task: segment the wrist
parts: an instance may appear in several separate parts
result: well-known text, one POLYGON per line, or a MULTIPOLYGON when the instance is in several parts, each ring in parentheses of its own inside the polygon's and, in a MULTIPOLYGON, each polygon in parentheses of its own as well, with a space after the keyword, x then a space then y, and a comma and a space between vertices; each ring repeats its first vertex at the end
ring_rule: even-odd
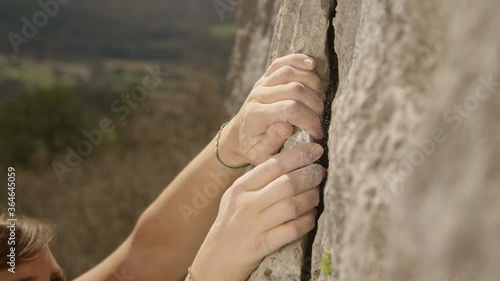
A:
POLYGON ((239 137, 238 128, 234 124, 234 118, 221 130, 218 148, 219 157, 225 164, 236 167, 248 164, 250 162, 243 155, 240 151, 239 147, 239 137))
POLYGON ((199 263, 195 260, 190 267, 188 274, 186 278, 187 281, 211 281, 215 280, 220 281, 242 281, 246 279, 235 278, 228 276, 227 272, 231 270, 228 268, 222 269, 224 268, 214 269, 212 261, 212 266, 208 267, 204 267, 204 262, 199 263))
POLYGON ((195 259, 193 263, 190 267, 188 273, 187 280, 190 281, 197 281, 216 280, 220 280, 220 275, 216 274, 217 278, 214 278, 214 276, 213 272, 209 272, 203 268, 203 261, 201 267, 200 266, 199 262, 195 259))

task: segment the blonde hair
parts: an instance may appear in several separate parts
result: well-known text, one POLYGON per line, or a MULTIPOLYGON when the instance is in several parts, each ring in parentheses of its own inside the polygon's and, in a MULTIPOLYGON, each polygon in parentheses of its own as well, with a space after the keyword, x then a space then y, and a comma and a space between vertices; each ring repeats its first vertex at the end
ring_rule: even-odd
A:
POLYGON ((0 270, 8 268, 8 264, 9 258, 6 256, 10 254, 10 248, 15 246, 16 262, 22 262, 36 257, 44 248, 50 244, 54 235, 52 226, 35 219, 23 216, 18 216, 15 222, 15 245, 9 245, 8 240, 11 234, 11 229, 7 227, 12 223, 7 220, 6 214, 0 214, 0 270))

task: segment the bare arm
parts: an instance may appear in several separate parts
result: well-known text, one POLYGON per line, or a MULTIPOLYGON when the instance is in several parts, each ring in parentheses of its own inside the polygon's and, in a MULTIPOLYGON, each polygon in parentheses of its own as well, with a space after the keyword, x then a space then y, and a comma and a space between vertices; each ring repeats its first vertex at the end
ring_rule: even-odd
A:
POLYGON ((89 272, 77 279, 77 281, 115 280, 123 281, 116 277, 121 275, 123 280, 177 280, 182 277, 193 260, 216 216, 221 197, 228 187, 240 176, 244 173, 243 169, 233 170, 225 167, 218 162, 214 155, 214 141, 212 141, 175 179, 141 216, 134 231, 126 241, 106 260, 89 272))
MULTIPOLYGON (((223 194, 244 171, 243 169, 228 169, 216 160, 214 152, 215 144, 213 140, 176 178, 149 207, 141 216, 133 232, 117 250, 101 263, 75 281, 129 281, 179 280, 194 259, 216 217, 223 194)), ((287 137, 291 135, 294 125, 306 130, 316 138, 321 138, 323 134, 321 127, 321 117, 323 110, 324 91, 319 79, 312 71, 315 66, 312 59, 304 55, 291 55, 276 60, 257 83, 239 112, 222 132, 220 140, 220 157, 229 164, 236 166, 246 163, 261 164, 277 153, 287 137)), ((264 170, 255 177, 262 177, 267 172, 264 170)))

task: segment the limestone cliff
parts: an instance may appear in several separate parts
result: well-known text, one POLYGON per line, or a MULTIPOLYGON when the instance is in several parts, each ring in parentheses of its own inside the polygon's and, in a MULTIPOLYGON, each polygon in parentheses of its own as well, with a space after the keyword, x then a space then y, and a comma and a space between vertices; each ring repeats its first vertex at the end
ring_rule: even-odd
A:
POLYGON ((242 101, 266 66, 267 59, 295 52, 302 52, 313 56, 321 63, 318 72, 334 97, 328 139, 329 171, 324 190, 324 209, 320 217, 311 252, 303 250, 311 245, 311 241, 305 243, 305 248, 292 245, 267 258, 250 280, 302 280, 341 280, 352 281, 419 280, 426 281, 497 280, 500 275, 500 111, 500 32, 500 2, 495 0, 451 1, 366 0, 308 1, 259 1, 241 1, 238 18, 246 20, 240 32, 232 65, 233 98, 242 101), (252 56, 238 57, 244 48, 251 49, 252 56), (244 16, 248 11, 257 15, 267 13, 265 19, 253 16, 244 16), (274 34, 263 36, 261 31, 274 29, 274 34), (244 9, 244 5, 254 5, 258 10, 244 9))

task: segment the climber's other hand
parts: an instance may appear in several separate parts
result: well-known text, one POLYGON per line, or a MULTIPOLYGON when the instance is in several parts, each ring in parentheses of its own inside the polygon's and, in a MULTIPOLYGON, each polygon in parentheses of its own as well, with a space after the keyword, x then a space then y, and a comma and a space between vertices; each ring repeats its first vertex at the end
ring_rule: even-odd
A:
POLYGON ((324 153, 321 145, 309 143, 294 148, 275 155, 240 178, 227 190, 222 198, 218 215, 213 225, 199 251, 192 266, 193 277, 198 281, 212 280, 243 281, 252 273, 264 257, 276 251, 285 245, 298 239, 312 230, 315 224, 316 207, 319 201, 319 193, 318 186, 325 176, 325 169, 317 164, 312 164, 324 153))
POLYGON ((325 92, 323 86, 319 78, 313 71, 316 65, 315 60, 303 54, 293 54, 275 60, 269 67, 263 77, 258 80, 239 112, 222 132, 220 152, 222 159, 232 165, 239 165, 245 163, 250 163, 256 165, 262 163, 278 152, 288 137, 292 134, 294 126, 305 130, 318 140, 324 137, 321 122, 324 108, 325 92))

